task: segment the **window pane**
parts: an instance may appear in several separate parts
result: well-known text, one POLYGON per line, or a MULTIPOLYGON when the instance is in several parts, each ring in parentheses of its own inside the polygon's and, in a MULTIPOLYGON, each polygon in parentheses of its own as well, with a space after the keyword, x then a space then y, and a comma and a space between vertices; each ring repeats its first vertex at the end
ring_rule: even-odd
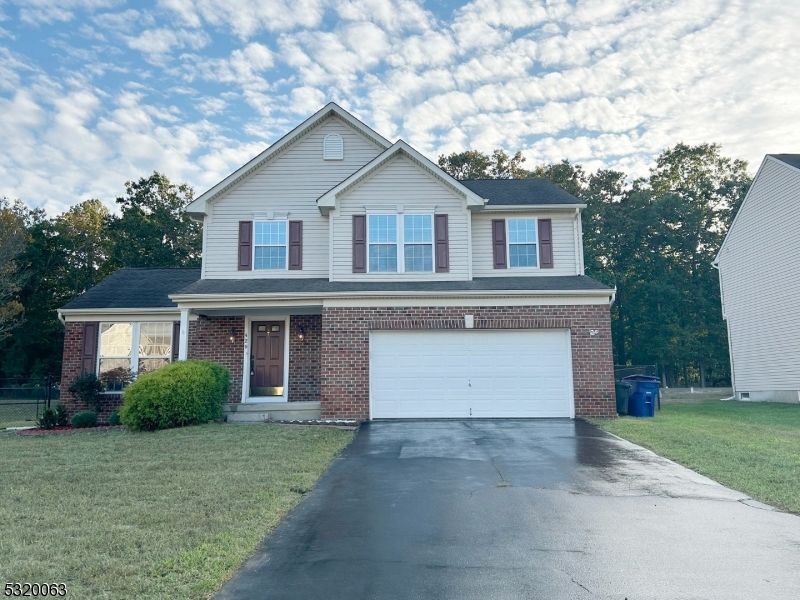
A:
POLYGON ((100 360, 99 375, 98 373, 99 378, 105 382, 106 388, 109 391, 121 391, 126 384, 120 381, 108 381, 102 376, 106 373, 119 369, 123 372, 130 370, 131 366, 131 360, 122 358, 101 358, 100 360))
POLYGON ((404 215, 404 242, 413 244, 432 243, 432 219, 431 215, 404 215))
POLYGON ((509 244, 509 251, 510 267, 537 267, 537 257, 536 244, 509 244))
POLYGON ((536 235, 535 219, 510 219, 508 222, 508 229, 509 243, 533 243, 537 242, 536 235))
POLYGON ((393 244, 397 242, 397 230, 396 215, 369 215, 369 242, 372 244, 385 244, 389 243, 393 244))
POLYGON ((171 357, 171 345, 172 323, 164 322, 166 323, 144 323, 140 324, 139 357, 171 357))
POLYGON ((154 359, 140 359, 138 367, 138 374, 142 374, 154 371, 164 366, 169 363, 169 359, 154 359))
POLYGON ((286 269, 286 246, 257 246, 255 250, 255 254, 254 269, 286 269))
POLYGON ((369 244, 369 272, 397 272, 397 246, 393 244, 369 244))
POLYGON ((286 221, 255 222, 255 246, 270 245, 286 245, 286 221))
POLYGON ((404 245, 405 270, 411 272, 411 271, 420 272, 429 272, 433 270, 432 262, 432 246, 428 244, 422 245, 404 245))
MULTIPOLYGON (((132 346, 132 323, 114 323, 112 324, 101 324, 101 331, 100 348, 99 355, 102 357, 120 357, 131 356, 132 346)), ((128 363, 129 368, 131 363, 128 363)))

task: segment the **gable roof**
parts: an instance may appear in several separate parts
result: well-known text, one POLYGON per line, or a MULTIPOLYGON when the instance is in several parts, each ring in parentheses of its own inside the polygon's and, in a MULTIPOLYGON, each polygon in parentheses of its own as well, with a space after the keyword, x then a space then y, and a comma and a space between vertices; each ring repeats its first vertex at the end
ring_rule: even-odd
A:
POLYGON ((124 268, 117 271, 64 306, 59 310, 114 309, 169 308, 178 309, 168 296, 199 280, 201 270, 190 268, 124 268))
POLYGON ((388 140, 336 104, 331 102, 303 122, 251 160, 214 186, 196 198, 185 208, 185 212, 194 217, 201 217, 207 213, 207 204, 224 192, 230 189, 311 130, 329 117, 335 116, 343 120, 354 129, 379 146, 385 149, 393 145, 388 140))
POLYGON ((780 161, 788 165, 797 169, 800 169, 800 154, 771 154, 766 156, 768 156, 780 161))
POLYGON ((398 140, 396 143, 354 173, 317 199, 317 204, 323 214, 335 207, 337 197, 355 186, 394 157, 402 155, 407 157, 442 183, 447 186, 466 199, 468 206, 482 206, 486 203, 483 198, 454 178, 402 140, 398 140))
POLYGON ((530 179, 493 179, 461 180, 462 184, 477 194, 486 199, 489 206, 544 205, 584 205, 583 201, 548 180, 540 178, 530 179))

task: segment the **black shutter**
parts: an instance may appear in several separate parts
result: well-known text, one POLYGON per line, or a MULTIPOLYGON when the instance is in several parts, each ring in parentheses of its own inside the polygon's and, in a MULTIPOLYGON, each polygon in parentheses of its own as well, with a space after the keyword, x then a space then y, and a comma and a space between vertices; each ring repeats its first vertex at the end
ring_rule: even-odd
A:
POLYGON ((99 333, 98 329, 99 323, 95 322, 85 322, 83 325, 83 337, 82 344, 81 367, 82 373, 96 373, 97 357, 97 348, 99 333))
POLYGON ((444 273, 449 272, 449 249, 448 226, 448 214, 434 215, 435 253, 435 271, 438 273, 444 273))
POLYGON ((289 221, 289 253, 288 270, 302 270, 302 231, 303 221, 289 221))
POLYGON ((239 221, 239 228, 238 255, 238 271, 244 271, 252 270, 252 245, 253 225, 253 221, 239 221))
POLYGON ((171 351, 172 358, 172 362, 176 362, 179 356, 180 338, 180 321, 173 322, 172 344, 171 351))
POLYGON ((366 215, 353 215, 353 264, 352 269, 354 273, 366 273, 366 215))
POLYGON ((538 236, 539 248, 540 268, 553 268, 552 226, 551 219, 538 219, 538 236))
POLYGON ((494 269, 507 269, 506 252, 506 232, 504 219, 492 219, 492 226, 493 252, 493 265, 494 269))

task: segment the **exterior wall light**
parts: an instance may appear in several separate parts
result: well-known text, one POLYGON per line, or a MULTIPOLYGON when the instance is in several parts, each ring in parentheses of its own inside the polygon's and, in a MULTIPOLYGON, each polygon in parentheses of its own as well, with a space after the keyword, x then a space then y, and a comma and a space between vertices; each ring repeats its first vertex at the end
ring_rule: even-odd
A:
POLYGON ((298 338, 299 341, 303 341, 305 338, 306 331, 304 326, 300 325, 298 329, 299 329, 298 338))
POLYGON ((230 335, 229 339, 231 343, 234 343, 235 341, 236 331, 237 330, 232 328, 230 331, 230 335))

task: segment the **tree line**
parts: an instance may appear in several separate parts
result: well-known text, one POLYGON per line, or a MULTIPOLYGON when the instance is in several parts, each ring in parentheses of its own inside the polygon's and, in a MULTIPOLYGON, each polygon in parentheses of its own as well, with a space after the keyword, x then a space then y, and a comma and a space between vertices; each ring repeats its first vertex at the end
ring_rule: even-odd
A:
MULTIPOLYGON (((566 161, 525 169, 521 151, 510 157, 502 148, 489 154, 474 150, 439 157, 439 166, 458 179, 545 177, 587 203, 583 218, 586 274, 618 289, 611 316, 615 364, 657 364, 670 385, 727 384, 730 378, 726 331, 721 315, 718 279, 712 261, 752 181, 744 161, 723 157, 717 144, 677 145, 660 153, 647 178, 630 179, 624 172, 607 170, 588 173, 579 165, 566 161)), ((193 189, 186 184, 174 184, 163 174, 156 172, 126 185, 126 194, 116 199, 120 214, 113 214, 97 199, 87 200, 52 218, 39 209, 30 209, 21 201, 0 200, 0 377, 42 377, 60 372, 64 330, 55 310, 122 267, 200 267, 202 241, 200 224, 190 220, 182 210, 193 198, 193 189)))

